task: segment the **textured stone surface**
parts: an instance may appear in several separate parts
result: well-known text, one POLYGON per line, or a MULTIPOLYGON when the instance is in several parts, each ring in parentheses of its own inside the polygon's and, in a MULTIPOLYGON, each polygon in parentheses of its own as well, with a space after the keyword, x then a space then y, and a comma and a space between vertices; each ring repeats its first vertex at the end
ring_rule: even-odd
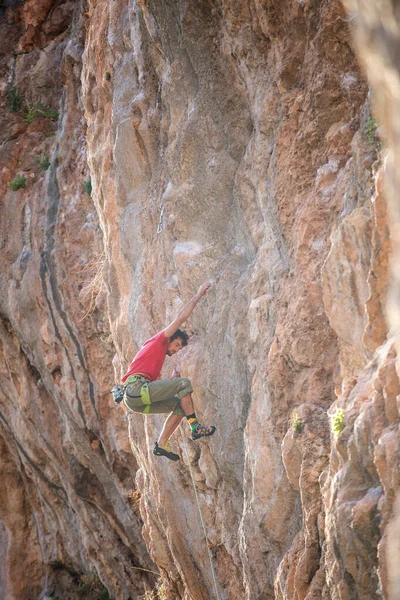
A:
MULTIPOLYGON (((387 564, 388 547, 396 542, 392 517, 398 489, 398 382, 395 331, 389 335, 385 312, 390 277, 390 257, 397 252, 395 210, 386 207, 379 143, 371 125, 368 87, 354 53, 347 14, 339 1, 230 2, 96 1, 84 6, 33 0, 9 8, 0 24, 7 40, 0 57, 2 103, 10 86, 17 86, 27 102, 61 109, 56 129, 44 114, 27 123, 24 113, 1 112, 1 235, 0 310, 2 315, 0 385, 2 475, 7 484, 0 497, 0 584, 7 600, 70 593, 79 573, 95 571, 116 599, 137 598, 156 581, 144 568, 160 573, 169 597, 199 600, 217 597, 209 551, 220 598, 302 600, 388 597, 397 554, 387 564), (153 456, 151 450, 164 418, 135 416, 129 425, 122 423, 124 409, 113 409, 108 390, 146 339, 166 325, 206 278, 214 283, 186 327, 193 336, 189 347, 164 366, 167 376, 177 362, 194 384, 196 409, 202 420, 218 424, 214 437, 194 444, 184 423, 171 442, 183 459, 176 465, 153 456), (330 430, 330 417, 339 407, 345 410, 344 428, 336 440, 330 430), (8 186, 18 172, 26 175, 27 188, 14 192, 8 186), (52 163, 44 174, 35 159, 48 153, 52 163), (22 549, 29 580, 17 577, 22 549), (204 518, 207 541, 202 530, 192 478, 204 518), (93 198, 84 193, 83 183, 91 179, 93 198)), ((360 48, 368 37, 368 4, 359 1, 360 48)), ((392 153, 396 128, 387 116, 385 132, 392 153)), ((385 93, 392 93, 388 74, 385 93)))
POLYGON ((153 568, 140 534, 141 520, 128 503, 137 468, 120 414, 110 405, 109 390, 113 380, 112 367, 113 348, 102 307, 104 300, 94 276, 101 277, 102 243, 97 215, 82 183, 90 177, 86 162, 86 126, 82 111, 80 85, 83 19, 78 6, 72 21, 70 4, 52 6, 48 17, 48 4, 28 2, 10 9, 0 24, 3 39, 11 39, 16 46, 2 47, 1 64, 9 79, 2 79, 1 141, 0 171, 2 188, 0 229, 1 259, 0 296, 0 439, 2 491, 0 505, 2 563, 0 581, 1 597, 7 600, 39 598, 41 593, 62 597, 73 592, 82 573, 97 575, 120 598, 137 597, 149 577, 134 567, 153 568), (51 19, 59 9, 70 15, 59 38, 54 40, 51 19), (16 87, 24 103, 18 112, 11 112, 6 89, 16 87), (34 46, 29 52, 24 41, 33 18, 39 37, 33 36, 34 46), (8 185, 18 173, 26 178, 26 187, 14 192, 8 185), (48 109, 59 110, 58 123, 52 121, 48 109), (28 118, 28 105, 43 112, 28 118), (17 45, 24 43, 24 53, 13 55, 17 45))
MULTIPOLYGON (((399 124, 398 117, 400 78, 397 56, 400 32, 400 20, 399 9, 396 3, 390 0, 385 0, 378 6, 362 0, 346 0, 346 5, 353 23, 353 31, 360 57, 374 91, 373 95, 374 107, 380 130, 387 148, 386 172, 384 185, 387 208, 380 201, 376 210, 378 236, 383 238, 381 244, 384 249, 390 232, 391 257, 390 266, 391 284, 389 290, 389 300, 387 310, 393 345, 399 352, 399 326, 400 322, 399 301, 399 255, 399 205, 398 198, 399 178, 398 169, 400 150, 398 139, 399 124), (384 225, 384 213, 388 211, 388 226, 384 225)), ((380 476, 385 482, 383 486, 384 498, 389 500, 389 509, 385 514, 385 522, 388 526, 379 545, 379 555, 382 564, 387 553, 388 573, 385 566, 381 566, 381 575, 387 577, 384 592, 394 599, 400 598, 400 582, 398 577, 400 561, 400 556, 398 544, 399 532, 398 507, 392 520, 390 518, 394 500, 398 495, 398 443, 394 441, 398 436, 398 425, 394 421, 390 428, 382 436, 375 462, 380 476)), ((382 288, 379 280, 372 286, 373 316, 377 309, 376 298, 382 288)), ((378 269, 378 276, 388 269, 376 254, 374 267, 378 269)), ((399 396, 385 398, 385 407, 390 399, 392 406, 391 416, 395 411, 395 402, 399 396)), ((395 368, 398 374, 398 360, 395 368)), ((399 393, 392 388, 391 392, 399 393)), ((370 313, 370 305, 366 308, 370 313)))

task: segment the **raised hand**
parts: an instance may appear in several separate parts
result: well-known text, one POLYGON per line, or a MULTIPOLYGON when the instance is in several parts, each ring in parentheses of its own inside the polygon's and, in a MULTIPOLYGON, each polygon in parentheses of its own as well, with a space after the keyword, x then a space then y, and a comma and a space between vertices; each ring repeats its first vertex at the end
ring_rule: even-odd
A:
POLYGON ((197 294, 200 299, 208 290, 212 285, 211 282, 204 282, 199 288, 197 294))

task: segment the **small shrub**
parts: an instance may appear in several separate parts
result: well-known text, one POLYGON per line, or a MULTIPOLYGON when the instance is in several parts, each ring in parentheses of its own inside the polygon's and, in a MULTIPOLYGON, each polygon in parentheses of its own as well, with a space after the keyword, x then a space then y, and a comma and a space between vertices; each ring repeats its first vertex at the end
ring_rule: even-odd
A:
POLYGON ((292 429, 294 433, 301 433, 303 427, 302 422, 299 417, 297 411, 293 411, 291 419, 291 423, 292 429))
POLYGON ((97 577, 92 575, 82 575, 79 581, 77 590, 71 595, 71 600, 112 600, 107 589, 97 577))
POLYGON ((337 439, 339 435, 343 430, 345 426, 345 410, 341 408, 337 408, 331 417, 331 428, 335 439, 337 439))
POLYGON ((25 177, 21 175, 17 175, 10 183, 9 185, 12 190, 15 191, 22 189, 26 187, 26 179, 25 177))
POLYGON ((26 108, 24 116, 25 121, 30 124, 37 118, 42 117, 55 122, 58 120, 59 114, 57 110, 49 108, 46 108, 42 102, 39 101, 31 104, 29 103, 26 104, 26 108))
POLYGON ((16 113, 20 111, 23 105, 23 97, 19 93, 16 86, 8 86, 6 94, 6 103, 8 108, 10 112, 16 113))
POLYGON ((46 154, 46 155, 38 157, 36 161, 38 165, 42 171, 47 171, 50 166, 50 159, 48 154, 46 154))
POLYGON ((92 195, 92 184, 91 179, 89 179, 85 181, 83 185, 85 191, 88 195, 90 198, 92 195))
POLYGON ((38 116, 35 110, 34 105, 27 103, 24 115, 24 120, 29 124, 33 122, 37 117, 38 116))
POLYGON ((370 116, 367 120, 365 124, 364 131, 370 145, 374 144, 376 140, 376 136, 377 124, 374 119, 370 116))

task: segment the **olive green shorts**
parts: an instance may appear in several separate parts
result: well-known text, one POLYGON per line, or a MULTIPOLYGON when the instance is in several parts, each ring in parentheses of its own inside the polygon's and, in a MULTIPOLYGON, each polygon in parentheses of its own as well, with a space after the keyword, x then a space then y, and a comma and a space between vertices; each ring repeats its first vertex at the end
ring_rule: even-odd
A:
POLYGON ((134 376, 129 376, 125 383, 125 394, 124 401, 127 407, 132 411, 146 414, 172 413, 178 415, 185 415, 180 403, 181 398, 192 392, 193 390, 190 380, 186 378, 175 378, 160 380, 149 382, 142 378, 138 378, 134 376))

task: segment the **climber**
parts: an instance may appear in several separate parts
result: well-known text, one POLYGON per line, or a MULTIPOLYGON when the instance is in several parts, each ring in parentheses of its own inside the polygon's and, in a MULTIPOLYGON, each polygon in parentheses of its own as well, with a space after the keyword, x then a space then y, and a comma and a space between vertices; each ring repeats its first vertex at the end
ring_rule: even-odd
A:
POLYGON ((188 318, 196 305, 212 284, 207 282, 201 285, 198 291, 188 303, 184 306, 171 324, 152 338, 146 341, 131 363, 128 371, 122 379, 125 389, 124 402, 130 410, 144 414, 170 413, 165 422, 160 435, 155 444, 153 452, 156 456, 164 456, 173 461, 179 460, 179 455, 173 452, 169 443, 169 439, 185 415, 190 425, 193 440, 212 435, 215 431, 215 426, 200 424, 197 419, 191 394, 193 390, 189 379, 180 377, 180 373, 174 370, 173 377, 168 379, 158 379, 166 356, 173 356, 188 344, 189 335, 179 328, 188 318))

